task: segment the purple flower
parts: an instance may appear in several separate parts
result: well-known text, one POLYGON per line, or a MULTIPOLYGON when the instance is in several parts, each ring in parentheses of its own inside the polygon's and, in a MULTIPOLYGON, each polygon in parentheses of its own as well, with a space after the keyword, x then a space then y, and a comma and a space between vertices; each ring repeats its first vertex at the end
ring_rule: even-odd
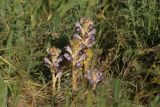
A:
POLYGON ((84 34, 84 31, 82 27, 78 21, 75 25, 77 29, 77 32, 79 32, 83 34, 84 34))
POLYGON ((92 29, 87 35, 89 37, 91 35, 95 35, 96 31, 96 29, 92 29))
POLYGON ((65 53, 64 56, 68 61, 72 61, 73 60, 71 56, 72 55, 70 55, 67 53, 65 53))
POLYGON ((94 41, 96 40, 94 35, 93 35, 89 36, 89 38, 87 40, 87 42, 88 48, 93 47, 91 46, 95 45, 96 42, 94 41))
POLYGON ((93 86, 94 90, 98 82, 102 81, 104 78, 103 73, 100 71, 96 69, 91 69, 93 70, 87 70, 86 75, 85 73, 85 78, 88 79, 89 83, 93 86))
POLYGON ((79 28, 82 28, 79 22, 76 22, 75 26, 79 28))
POLYGON ((78 68, 83 67, 83 62, 81 61, 84 61, 86 59, 87 55, 83 53, 79 56, 81 57, 76 61, 76 67, 78 68))
POLYGON ((57 68, 60 66, 58 62, 55 62, 53 65, 57 68))
POLYGON ((83 64, 81 62, 77 62, 76 65, 77 68, 79 68, 83 67, 83 64))
POLYGON ((96 41, 94 40, 96 40, 94 35, 90 35, 89 37, 84 40, 86 41, 83 41, 83 43, 86 47, 91 48, 94 44, 95 46, 96 41))
POLYGON ((50 68, 52 66, 52 62, 47 58, 45 56, 44 60, 44 64, 48 67, 50 68))
POLYGON ((63 57, 61 56, 59 57, 58 57, 56 62, 59 63, 63 61, 63 57))
POLYGON ((86 54, 82 54, 77 62, 80 62, 86 59, 87 55, 86 54))
POLYGON ((81 30, 79 27, 77 28, 76 29, 77 32, 81 32, 81 30))
POLYGON ((44 65, 45 65, 49 68, 53 67, 53 66, 57 68, 59 67, 59 62, 55 61, 57 62, 51 62, 48 58, 44 58, 44 65))
POLYGON ((77 34, 74 34, 73 37, 78 38, 76 39, 82 40, 81 36, 77 34))
POLYGON ((70 55, 73 56, 73 53, 70 47, 71 46, 66 46, 65 48, 67 52, 69 52, 70 55))
POLYGON ((78 54, 79 56, 83 55, 84 52, 83 51, 85 50, 81 49, 78 54))
POLYGON ((97 83, 103 80, 104 78, 103 73, 99 71, 96 73, 96 81, 97 83))
POLYGON ((87 47, 82 43, 80 47, 80 50, 82 50, 87 47))
POLYGON ((88 27, 90 30, 93 29, 93 23, 91 23, 88 27))

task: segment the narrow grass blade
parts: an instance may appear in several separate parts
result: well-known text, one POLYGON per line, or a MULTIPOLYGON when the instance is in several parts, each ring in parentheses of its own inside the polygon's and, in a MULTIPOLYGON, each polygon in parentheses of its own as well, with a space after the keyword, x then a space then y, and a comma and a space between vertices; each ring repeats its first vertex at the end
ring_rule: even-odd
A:
POLYGON ((113 107, 117 107, 118 105, 119 100, 120 98, 121 84, 121 80, 120 79, 116 79, 112 81, 112 89, 113 103, 113 107))

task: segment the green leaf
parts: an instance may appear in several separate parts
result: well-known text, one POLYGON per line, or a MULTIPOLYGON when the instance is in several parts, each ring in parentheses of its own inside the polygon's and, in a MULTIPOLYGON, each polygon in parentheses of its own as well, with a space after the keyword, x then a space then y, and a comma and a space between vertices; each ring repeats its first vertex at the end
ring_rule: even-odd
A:
POLYGON ((117 107, 120 97, 121 85, 121 80, 120 79, 116 79, 112 81, 112 90, 113 102, 113 106, 116 107, 117 107))

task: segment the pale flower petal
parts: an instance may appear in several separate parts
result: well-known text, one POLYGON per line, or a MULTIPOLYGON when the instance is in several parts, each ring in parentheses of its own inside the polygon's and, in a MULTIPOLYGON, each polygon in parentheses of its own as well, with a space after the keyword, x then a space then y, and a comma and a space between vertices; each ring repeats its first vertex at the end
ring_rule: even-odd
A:
POLYGON ((53 65, 55 65, 53 66, 58 68, 59 67, 59 63, 55 62, 53 65))
POLYGON ((97 83, 103 80, 104 78, 103 73, 99 71, 96 73, 96 81, 97 83))
POLYGON ((96 29, 92 29, 88 34, 90 37, 90 35, 94 35, 96 33, 96 29))
POLYGON ((48 50, 46 50, 49 56, 50 55, 51 55, 49 48, 46 49, 48 50))
POLYGON ((44 60, 44 64, 48 67, 51 67, 52 66, 52 62, 47 58, 45 56, 44 60))
POLYGON ((77 31, 80 31, 83 35, 84 33, 84 31, 82 27, 78 21, 75 25, 79 30, 77 31))
POLYGON ((87 70, 86 75, 85 73, 85 78, 88 79, 89 83, 94 87, 92 88, 95 88, 98 82, 102 81, 104 78, 104 76, 102 72, 97 69, 93 69, 91 70, 87 70))
POLYGON ((61 78, 62 74, 63 74, 61 70, 60 72, 58 72, 56 76, 57 78, 61 78))
POLYGON ((65 53, 64 56, 68 61, 72 61, 72 57, 67 53, 65 53))
POLYGON ((74 37, 78 39, 81 40, 82 40, 81 36, 77 35, 79 34, 74 34, 73 38, 74 37))
POLYGON ((76 62, 79 62, 86 59, 87 55, 86 54, 82 54, 78 61, 76 62))
POLYGON ((86 47, 91 48, 94 44, 95 46, 96 41, 94 40, 96 40, 94 35, 92 35, 86 40, 88 41, 86 41, 88 46, 86 47))
POLYGON ((63 61, 63 57, 61 56, 59 57, 58 57, 56 62, 59 63, 63 61))
POLYGON ((73 54, 73 53, 70 47, 71 46, 66 46, 65 48, 67 52, 69 52, 72 56, 73 54))
POLYGON ((76 65, 77 68, 79 68, 83 67, 83 64, 81 62, 77 62, 76 65))
POLYGON ((94 81, 92 77, 92 71, 91 70, 87 70, 85 76, 84 77, 88 80, 91 85, 95 84, 94 83, 94 81))

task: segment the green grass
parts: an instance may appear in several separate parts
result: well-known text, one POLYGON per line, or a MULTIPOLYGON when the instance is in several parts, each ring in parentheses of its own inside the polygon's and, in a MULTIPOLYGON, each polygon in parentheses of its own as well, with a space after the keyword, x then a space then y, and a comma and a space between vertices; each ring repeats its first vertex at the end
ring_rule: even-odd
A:
POLYGON ((123 107, 142 107, 147 106, 152 107, 156 107, 160 106, 160 36, 160 4, 159 0, 81 0, 4 0, 0 0, 0 85, 1 83, 0 90, 1 107, 31 107, 68 107, 72 106, 77 107, 123 107), (84 86, 75 93, 71 91, 70 69, 63 71, 66 73, 62 78, 62 87, 61 92, 57 92, 57 96, 52 96, 51 74, 48 68, 43 65, 43 58, 47 55, 46 51, 47 47, 55 46, 61 48, 67 45, 69 40, 73 33, 74 29, 74 24, 82 17, 89 17, 94 21, 97 32, 96 36, 97 40, 96 46, 94 47, 95 57, 95 65, 104 72, 105 78, 101 83, 99 83, 95 91, 91 90, 90 86, 86 87, 84 86), (56 40, 56 33, 60 38, 56 40))

